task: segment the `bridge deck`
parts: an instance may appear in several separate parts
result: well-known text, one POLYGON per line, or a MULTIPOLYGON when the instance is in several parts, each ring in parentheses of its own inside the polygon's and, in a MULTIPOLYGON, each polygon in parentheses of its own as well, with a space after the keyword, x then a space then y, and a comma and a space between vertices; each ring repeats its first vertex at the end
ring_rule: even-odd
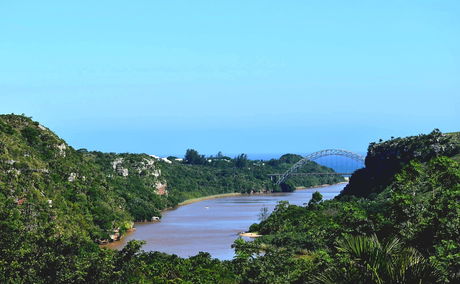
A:
MULTIPOLYGON (((313 175, 352 175, 352 173, 345 173, 327 172, 328 173, 322 172, 314 172, 312 173, 290 173, 291 176, 296 176, 313 175)), ((282 176, 285 174, 268 174, 268 176, 282 176)))

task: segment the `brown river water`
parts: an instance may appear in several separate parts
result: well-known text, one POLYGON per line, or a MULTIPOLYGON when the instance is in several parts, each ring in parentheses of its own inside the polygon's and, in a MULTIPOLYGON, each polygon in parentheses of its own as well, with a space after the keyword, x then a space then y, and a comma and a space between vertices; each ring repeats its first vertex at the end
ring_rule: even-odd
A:
POLYGON ((162 222, 154 223, 135 223, 136 231, 127 235, 120 241, 109 244, 107 248, 122 249, 129 240, 143 240, 147 243, 141 248, 146 251, 159 251, 184 257, 190 257, 201 251, 209 252, 212 257, 224 260, 233 259, 234 251, 231 247, 239 232, 247 231, 250 225, 259 222, 259 215, 262 208, 267 207, 271 213, 279 201, 287 201, 292 204, 301 206, 310 200, 313 192, 318 191, 323 195, 323 199, 332 199, 347 185, 343 183, 317 188, 297 190, 291 193, 282 193, 258 195, 247 195, 227 197, 201 201, 163 212, 162 222))

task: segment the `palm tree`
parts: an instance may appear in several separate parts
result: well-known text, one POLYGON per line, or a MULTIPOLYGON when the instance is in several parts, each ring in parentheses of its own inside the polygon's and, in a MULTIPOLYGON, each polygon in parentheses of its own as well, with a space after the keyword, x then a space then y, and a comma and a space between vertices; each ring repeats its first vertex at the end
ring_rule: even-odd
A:
POLYGON ((374 283, 378 284, 385 283, 431 283, 433 275, 427 262, 421 254, 416 249, 409 247, 405 247, 400 240, 396 238, 382 244, 375 235, 369 236, 355 236, 347 235, 338 242, 337 251, 347 260, 341 265, 335 266, 327 270, 314 281, 317 283, 374 283))

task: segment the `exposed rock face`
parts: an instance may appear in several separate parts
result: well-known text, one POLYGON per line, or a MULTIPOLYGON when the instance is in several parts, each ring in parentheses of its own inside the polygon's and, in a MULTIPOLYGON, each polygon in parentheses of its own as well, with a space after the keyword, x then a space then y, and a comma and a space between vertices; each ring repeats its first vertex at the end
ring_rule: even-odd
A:
POLYGON ((144 173, 149 170, 155 169, 155 161, 154 159, 150 159, 144 158, 140 163, 136 165, 136 169, 139 174, 144 173))
POLYGON ((122 171, 121 170, 121 174, 124 178, 125 177, 129 175, 129 173, 128 169, 124 169, 124 167, 122 171))
POLYGON ((72 172, 69 176, 68 179, 69 182, 74 182, 77 176, 77 174, 72 172))
POLYGON ((66 151, 65 151, 67 148, 65 144, 66 143, 62 143, 62 144, 56 146, 59 150, 59 155, 63 157, 67 156, 66 155, 66 151))
POLYGON ((148 159, 144 158, 144 162, 147 167, 151 167, 154 166, 155 161, 151 159, 148 159))
POLYGON ((117 174, 122 176, 125 177, 129 175, 129 170, 121 166, 121 164, 119 164, 116 166, 116 170, 117 174))
POLYGON ((159 195, 167 195, 168 193, 167 189, 165 188, 167 188, 167 184, 165 182, 164 184, 160 182, 157 182, 155 185, 156 188, 155 193, 159 195))
POLYGON ((118 175, 125 177, 129 175, 129 171, 128 169, 123 167, 122 164, 124 160, 123 158, 117 158, 112 162, 112 166, 114 170, 115 170, 118 175))
POLYGON ((114 170, 116 170, 118 165, 122 163, 124 159, 122 158, 118 158, 116 159, 112 162, 112 166, 114 170))
POLYGON ((158 177, 161 175, 161 171, 159 168, 158 170, 154 170, 152 173, 153 176, 158 177))

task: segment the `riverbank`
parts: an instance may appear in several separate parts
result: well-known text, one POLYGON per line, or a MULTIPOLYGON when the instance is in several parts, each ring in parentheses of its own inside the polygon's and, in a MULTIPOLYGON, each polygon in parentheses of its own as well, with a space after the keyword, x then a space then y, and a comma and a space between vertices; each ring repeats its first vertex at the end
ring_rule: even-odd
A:
POLYGON ((210 200, 212 199, 230 197, 236 196, 240 196, 243 194, 241 193, 227 193, 223 194, 211 195, 197 198, 189 199, 179 203, 178 204, 177 206, 181 206, 190 204, 206 200, 210 200))
POLYGON ((200 251, 208 251, 213 257, 225 260, 234 258, 234 250, 230 247, 240 234, 246 241, 261 234, 256 231, 247 232, 251 225, 259 222, 260 213, 263 207, 270 212, 274 210, 280 201, 286 201, 293 205, 302 206, 310 199, 314 191, 320 191, 324 200, 333 199, 343 188, 345 184, 333 186, 309 190, 300 190, 292 192, 245 194, 240 194, 222 198, 212 198, 198 202, 193 198, 194 203, 176 207, 163 213, 161 222, 154 223, 148 222, 135 224, 137 231, 124 237, 122 241, 114 242, 105 247, 121 250, 130 240, 143 240, 147 243, 141 248, 146 251, 159 251, 184 257, 196 255, 200 251))
MULTIPOLYGON (((179 203, 174 207, 164 208, 166 209, 161 210, 161 212, 165 212, 171 210, 177 209, 178 207, 202 201, 228 197, 239 196, 244 195, 241 193, 224 193, 226 194, 221 194, 205 196, 197 198, 189 199, 179 203)), ((116 247, 118 243, 119 243, 127 236, 131 235, 136 229, 137 228, 134 228, 129 230, 118 239, 104 244, 101 244, 98 246, 108 248, 116 247)), ((133 223, 137 224, 141 224, 156 223, 158 222, 146 221, 138 221, 133 223)))
POLYGON ((239 233, 238 235, 244 237, 246 237, 255 238, 263 236, 255 232, 241 232, 243 233, 239 233))
POLYGON ((334 185, 343 184, 345 184, 349 182, 347 181, 343 181, 345 182, 341 182, 332 184, 325 184, 313 186, 307 187, 295 187, 295 190, 308 190, 313 189, 326 187, 334 185))
MULTIPOLYGON (((241 193, 229 193, 212 195, 200 197, 198 198, 188 199, 184 201, 177 204, 177 206, 163 209, 162 212, 174 210, 181 206, 188 205, 206 200, 210 200, 229 197, 245 196, 270 195, 275 195, 276 193, 270 192, 264 193, 255 193, 251 194, 241 193)), ((121 241, 126 237, 132 234, 136 228, 132 228, 135 229, 126 233, 118 240, 113 241, 106 244, 101 244, 100 247, 111 248, 116 248, 121 241)), ((347 183, 348 182, 341 182, 334 184, 325 184, 309 187, 302 187, 296 188, 296 192, 298 190, 300 191, 321 188, 324 188, 330 186, 347 183)), ((249 235, 240 235, 242 236, 254 238, 255 237, 259 237, 260 235, 249 232, 242 232, 249 235)), ((146 221, 148 222, 135 222, 135 224, 148 224, 159 223, 157 222, 146 221)), ((276 192, 280 194, 283 192, 276 192)))
MULTIPOLYGON (((165 209, 161 211, 165 211, 170 210, 177 208, 177 207, 194 203, 206 200, 210 200, 212 199, 229 197, 247 195, 266 194, 270 194, 279 193, 281 192, 265 192, 261 193, 257 192, 259 193, 246 194, 248 193, 228 193, 212 195, 200 197, 198 198, 188 199, 184 201, 179 203, 176 207, 168 208, 165 209)), ((295 190, 306 190, 326 187, 339 184, 345 184, 349 182, 347 181, 343 181, 345 182, 341 182, 333 184, 323 184, 314 186, 306 187, 296 187, 295 190)))
POLYGON ((137 228, 133 227, 129 229, 117 239, 106 243, 101 243, 97 245, 101 248, 110 248, 118 243, 120 243, 123 239, 129 235, 134 233, 137 230, 135 229, 137 228))

